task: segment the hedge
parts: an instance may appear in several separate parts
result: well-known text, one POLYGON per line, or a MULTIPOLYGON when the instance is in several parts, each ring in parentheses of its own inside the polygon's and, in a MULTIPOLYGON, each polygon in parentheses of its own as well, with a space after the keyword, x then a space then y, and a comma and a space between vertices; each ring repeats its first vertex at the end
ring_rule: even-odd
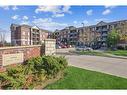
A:
POLYGON ((38 84, 42 83, 47 80, 51 78, 55 78, 59 72, 63 72, 65 68, 66 68, 68 64, 67 60, 63 57, 47 56, 44 56, 40 57, 32 58, 28 60, 23 64, 18 65, 15 67, 8 67, 6 71, 7 72, 0 73, 0 88, 5 89, 31 89, 33 88, 38 84))

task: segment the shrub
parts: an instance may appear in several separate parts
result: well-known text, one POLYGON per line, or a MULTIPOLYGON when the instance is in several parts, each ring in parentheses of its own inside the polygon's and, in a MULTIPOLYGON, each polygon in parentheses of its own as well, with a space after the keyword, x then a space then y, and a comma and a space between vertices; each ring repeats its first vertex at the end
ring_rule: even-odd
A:
POLYGON ((54 77, 61 71, 62 71, 66 68, 68 63, 67 64, 67 60, 63 57, 46 56, 41 56, 43 57, 38 57, 29 59, 26 63, 27 64, 22 65, 18 65, 15 67, 10 67, 6 69, 8 70, 4 73, 1 73, 0 76, 0 83, 4 85, 0 87, 8 89, 10 89, 8 88, 15 89, 28 88, 32 86, 33 88, 34 83, 36 83, 41 82, 47 78, 54 77))
POLYGON ((57 73, 60 69, 60 66, 56 58, 52 56, 44 56, 45 57, 42 57, 43 62, 44 60, 43 64, 43 67, 46 72, 46 74, 53 76, 57 74, 57 73))
POLYGON ((25 68, 24 73, 26 75, 31 74, 35 71, 34 66, 34 58, 30 58, 32 59, 27 60, 24 66, 24 70, 25 68))
POLYGON ((117 46, 117 49, 122 50, 124 50, 124 47, 122 46, 117 46))
POLYGON ((33 59, 34 65, 34 69, 35 67, 36 71, 41 71, 39 72, 44 71, 43 66, 43 62, 42 57, 37 57, 33 59))
POLYGON ((7 74, 10 76, 17 77, 14 75, 23 73, 24 70, 22 65, 18 65, 20 66, 12 67, 7 68, 7 74))
POLYGON ((127 50, 127 46, 125 46, 126 51, 127 50))
POLYGON ((66 59, 64 59, 66 58, 61 56, 57 58, 58 61, 61 69, 63 69, 67 67, 68 63, 66 59))
POLYGON ((1 83, 1 88, 11 89, 9 88, 14 89, 18 89, 22 87, 24 85, 25 81, 25 77, 23 75, 19 75, 19 77, 17 78, 13 78, 15 77, 10 76, 6 73, 2 73, 1 75, 0 73, 0 77, 1 81, 0 79, 1 83), (22 77, 21 78, 21 76, 22 76, 22 77))

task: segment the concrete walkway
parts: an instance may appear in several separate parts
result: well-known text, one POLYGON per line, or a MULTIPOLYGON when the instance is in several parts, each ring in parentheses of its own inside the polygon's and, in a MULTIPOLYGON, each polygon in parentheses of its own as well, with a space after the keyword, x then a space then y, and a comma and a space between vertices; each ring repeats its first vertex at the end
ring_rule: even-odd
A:
POLYGON ((80 55, 65 55, 65 56, 67 59, 69 63, 69 65, 70 65, 86 69, 96 71, 105 73, 121 77, 127 78, 127 59, 112 58, 104 57, 96 56, 80 55))

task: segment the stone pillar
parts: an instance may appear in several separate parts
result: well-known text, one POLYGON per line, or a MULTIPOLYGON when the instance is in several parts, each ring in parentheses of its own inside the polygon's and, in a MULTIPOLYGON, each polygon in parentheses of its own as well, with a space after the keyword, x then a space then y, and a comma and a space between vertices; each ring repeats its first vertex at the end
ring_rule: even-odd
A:
POLYGON ((45 55, 55 55, 56 53, 56 39, 47 39, 44 41, 45 49, 45 55))

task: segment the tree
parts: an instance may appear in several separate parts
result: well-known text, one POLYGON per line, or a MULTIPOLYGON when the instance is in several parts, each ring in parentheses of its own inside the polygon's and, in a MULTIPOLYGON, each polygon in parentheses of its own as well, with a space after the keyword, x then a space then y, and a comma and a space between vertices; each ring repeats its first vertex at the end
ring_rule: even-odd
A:
POLYGON ((115 48, 119 41, 120 37, 119 38, 119 34, 114 28, 112 31, 108 33, 107 40, 107 45, 108 47, 113 49, 114 48, 115 48))
POLYGON ((120 35, 120 44, 122 42, 123 43, 127 43, 127 23, 123 23, 123 24, 119 26, 119 31, 118 31, 120 35))

